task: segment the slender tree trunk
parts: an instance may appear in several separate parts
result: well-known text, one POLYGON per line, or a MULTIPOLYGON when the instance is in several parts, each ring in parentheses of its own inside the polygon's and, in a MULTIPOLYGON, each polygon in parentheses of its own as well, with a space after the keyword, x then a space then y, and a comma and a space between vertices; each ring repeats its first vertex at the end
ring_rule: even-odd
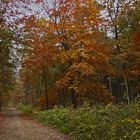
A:
POLYGON ((108 76, 109 84, 109 88, 111 95, 113 95, 112 86, 112 80, 110 74, 110 64, 108 60, 107 63, 107 64, 109 68, 109 78, 108 76))
POLYGON ((109 87, 111 95, 113 95, 112 90, 112 82, 111 77, 108 78, 109 82, 109 87))
POLYGON ((2 109, 2 102, 0 100, 0 112, 2 109))
POLYGON ((126 91, 127 100, 128 104, 130 104, 130 100, 129 91, 128 83, 125 75, 124 76, 124 80, 126 91))
POLYGON ((36 101, 34 91, 32 90, 31 92, 31 96, 32 104, 35 108, 37 104, 36 101))
POLYGON ((117 78, 117 86, 115 83, 116 95, 116 104, 119 104, 119 100, 120 92, 120 88, 119 84, 120 86, 120 81, 118 77, 117 78))
POLYGON ((135 101, 134 100, 134 94, 133 89, 134 89, 136 88, 132 86, 134 85, 132 80, 131 82, 130 80, 129 85, 129 90, 131 98, 131 102, 135 101))
POLYGON ((0 112, 2 109, 2 94, 0 92, 0 112))
POLYGON ((43 77, 44 81, 45 95, 45 99, 46 107, 45 105, 46 109, 49 109, 48 94, 47 83, 47 75, 44 67, 43 70, 43 77))
POLYGON ((77 102, 76 95, 73 89, 71 92, 71 97, 73 108, 77 108, 77 102))
POLYGON ((64 109, 66 106, 66 102, 65 91, 62 91, 62 102, 64 109))

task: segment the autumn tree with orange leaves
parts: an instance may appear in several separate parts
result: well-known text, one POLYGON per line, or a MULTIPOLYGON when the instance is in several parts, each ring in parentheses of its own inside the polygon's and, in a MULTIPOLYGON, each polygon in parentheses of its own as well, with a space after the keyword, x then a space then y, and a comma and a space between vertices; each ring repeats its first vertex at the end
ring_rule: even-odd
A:
POLYGON ((90 0, 86 1, 82 0, 55 0, 50 3, 45 1, 43 2, 36 2, 36 4, 41 5, 42 3, 42 9, 47 17, 38 19, 32 16, 26 22, 25 33, 26 31, 26 38, 24 42, 29 48, 31 48, 27 57, 24 62, 24 69, 27 69, 31 72, 30 75, 32 78, 31 73, 35 74, 42 73, 43 77, 46 103, 48 109, 48 107, 48 89, 49 85, 48 84, 51 79, 49 79, 49 71, 56 69, 58 78, 54 78, 51 88, 55 87, 59 91, 58 94, 59 95, 63 94, 62 98, 70 97, 74 108, 76 108, 79 102, 91 99, 91 102, 102 102, 106 103, 112 100, 111 94, 110 94, 106 84, 104 84, 103 79, 108 76, 108 62, 110 58, 111 47, 100 39, 103 38, 103 34, 99 31, 101 24, 102 20, 100 18, 100 8, 98 4, 94 1, 90 0))
POLYGON ((139 2, 135 0, 135 2, 130 1, 126 2, 120 0, 115 2, 107 0, 95 1, 97 0, 47 0, 36 0, 32 1, 22 0, 20 4, 15 0, 16 8, 12 8, 17 10, 16 12, 21 18, 17 17, 15 24, 19 24, 23 26, 22 30, 22 34, 20 42, 22 44, 21 51, 23 56, 23 60, 21 72, 21 79, 24 83, 25 99, 29 103, 36 106, 40 105, 46 108, 49 108, 57 104, 58 105, 68 106, 72 104, 74 108, 82 104, 86 101, 90 102, 91 105, 99 103, 106 104, 113 101, 117 103, 128 103, 133 102, 135 97, 139 95, 139 31, 139 18, 138 14, 139 8, 139 2), (19 8, 27 10, 27 12, 18 12, 19 8), (133 90, 135 85, 137 89, 133 90), (30 15, 26 15, 29 11, 30 15))

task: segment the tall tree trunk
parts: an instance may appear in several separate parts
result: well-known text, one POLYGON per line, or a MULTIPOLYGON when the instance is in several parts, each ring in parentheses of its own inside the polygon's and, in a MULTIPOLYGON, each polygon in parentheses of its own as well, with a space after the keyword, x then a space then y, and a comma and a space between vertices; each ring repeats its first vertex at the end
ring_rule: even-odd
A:
POLYGON ((127 100, 128 104, 130 104, 130 100, 129 91, 128 83, 125 75, 124 76, 124 80, 126 91, 127 100))
POLYGON ((112 82, 111 77, 108 78, 109 82, 109 87, 111 95, 113 95, 112 90, 112 82))
POLYGON ((43 69, 43 77, 44 81, 45 95, 45 99, 46 107, 45 105, 46 109, 49 109, 49 105, 48 94, 47 81, 47 75, 44 67, 43 69))
POLYGON ((71 92, 71 97, 73 108, 77 108, 77 103, 76 94, 73 89, 71 92))
POLYGON ((2 94, 0 92, 0 112, 2 109, 2 94))
POLYGON ((0 112, 2 109, 2 102, 0 100, 0 112))
POLYGON ((66 91, 62 90, 62 104, 65 109, 66 106, 66 101, 65 92, 66 91))
POLYGON ((134 93, 133 89, 134 89, 136 88, 132 85, 134 85, 132 80, 130 81, 129 82, 129 91, 131 99, 130 102, 133 102, 134 100, 134 93))

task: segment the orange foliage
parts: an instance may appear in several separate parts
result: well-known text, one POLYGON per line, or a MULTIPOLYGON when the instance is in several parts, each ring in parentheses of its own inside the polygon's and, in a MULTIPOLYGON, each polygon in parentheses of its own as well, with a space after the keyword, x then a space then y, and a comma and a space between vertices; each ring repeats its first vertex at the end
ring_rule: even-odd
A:
MULTIPOLYGON (((42 19, 37 19, 34 17, 29 18, 26 23, 25 31, 27 34, 27 38, 24 43, 31 48, 29 53, 26 58, 24 62, 24 66, 32 71, 42 71, 42 68, 47 68, 51 67, 56 66, 63 69, 61 76, 58 81, 54 81, 57 83, 57 87, 63 90, 63 88, 67 88, 68 90, 72 90, 76 93, 80 94, 88 91, 88 87, 87 85, 90 78, 91 85, 90 83, 91 92, 95 93, 99 101, 107 100, 108 97, 109 101, 112 98, 106 88, 100 84, 99 77, 100 73, 103 73, 103 76, 107 74, 108 65, 107 64, 109 60, 110 48, 104 44, 99 42, 98 38, 102 37, 102 35, 99 31, 99 27, 101 22, 100 15, 100 10, 97 5, 96 1, 90 0, 53 0, 50 7, 50 4, 44 1, 43 8, 48 19, 40 18, 42 19)), ((39 4, 43 2, 39 0, 35 2, 39 4)), ((41 98, 41 102, 43 102, 41 98)), ((51 94, 48 95, 51 96, 51 94)))

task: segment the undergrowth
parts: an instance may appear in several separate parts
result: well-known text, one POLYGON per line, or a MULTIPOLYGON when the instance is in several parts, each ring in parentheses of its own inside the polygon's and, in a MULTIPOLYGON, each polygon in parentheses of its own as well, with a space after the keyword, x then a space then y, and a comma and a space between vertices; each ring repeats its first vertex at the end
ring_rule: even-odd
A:
POLYGON ((124 106, 116 106, 112 105, 102 106, 90 107, 87 104, 80 108, 76 110, 69 109, 65 108, 55 107, 52 109, 45 111, 37 111, 28 106, 24 107, 21 108, 24 113, 31 114, 42 123, 58 129, 60 131, 71 136, 72 137, 77 140, 140 140, 140 102, 139 102, 124 106))

